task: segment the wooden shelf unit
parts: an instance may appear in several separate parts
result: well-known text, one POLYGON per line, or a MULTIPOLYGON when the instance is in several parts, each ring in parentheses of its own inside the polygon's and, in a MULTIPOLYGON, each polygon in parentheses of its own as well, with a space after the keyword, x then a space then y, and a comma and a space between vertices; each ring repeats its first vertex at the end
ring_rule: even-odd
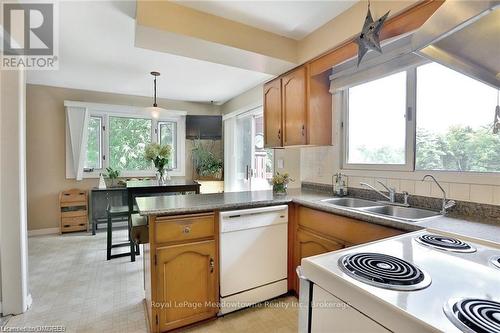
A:
POLYGON ((80 231, 88 231, 88 193, 86 190, 72 189, 67 191, 62 191, 59 196, 60 214, 60 233, 80 231))

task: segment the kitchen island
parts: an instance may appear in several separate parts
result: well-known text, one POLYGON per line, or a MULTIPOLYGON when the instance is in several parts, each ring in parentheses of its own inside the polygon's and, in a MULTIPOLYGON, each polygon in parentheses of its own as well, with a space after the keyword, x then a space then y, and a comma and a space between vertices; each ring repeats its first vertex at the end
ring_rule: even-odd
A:
POLYGON ((148 217, 149 229, 149 243, 144 246, 146 303, 149 324, 151 332, 163 332, 202 321, 215 318, 219 310, 219 211, 253 208, 277 205, 289 205, 288 258, 288 281, 289 291, 298 292, 298 282, 295 276, 295 268, 303 258, 413 231, 424 229, 458 233, 471 237, 493 241, 500 243, 500 228, 498 224, 476 223, 459 219, 440 216, 418 222, 411 222, 333 205, 320 201, 332 197, 329 193, 313 190, 298 189, 290 190, 287 196, 275 195, 270 191, 240 192, 214 194, 136 198, 140 214, 148 217))

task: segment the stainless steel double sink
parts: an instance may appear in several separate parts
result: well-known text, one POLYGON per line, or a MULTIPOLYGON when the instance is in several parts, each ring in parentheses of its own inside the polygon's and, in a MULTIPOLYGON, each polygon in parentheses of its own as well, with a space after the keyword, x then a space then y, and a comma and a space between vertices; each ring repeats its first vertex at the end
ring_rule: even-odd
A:
POLYGON ((426 219, 441 216, 440 213, 428 210, 410 207, 406 207, 394 205, 387 203, 373 201, 355 198, 332 198, 321 200, 322 202, 336 206, 347 208, 374 214, 403 220, 413 222, 417 222, 426 219))

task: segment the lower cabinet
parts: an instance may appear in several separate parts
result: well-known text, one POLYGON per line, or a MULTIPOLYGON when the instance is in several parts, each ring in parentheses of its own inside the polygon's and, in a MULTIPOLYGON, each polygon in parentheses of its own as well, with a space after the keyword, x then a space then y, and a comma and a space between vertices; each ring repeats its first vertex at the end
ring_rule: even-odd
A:
POLYGON ((150 331, 154 333, 170 331, 211 318, 215 318, 219 310, 218 305, 219 294, 218 289, 218 238, 216 232, 218 225, 215 213, 204 213, 172 216, 150 216, 149 221, 149 237, 150 243, 145 245, 145 274, 146 308, 149 321, 150 331))
POLYGON ((389 237, 405 233, 403 231, 366 222, 313 209, 298 205, 293 206, 293 222, 288 226, 294 229, 291 232, 291 238, 294 245, 293 249, 293 253, 289 259, 289 271, 290 289, 292 289, 298 294, 299 284, 295 274, 296 267, 300 265, 302 259, 308 257, 338 250, 351 246, 389 237))
POLYGON ((299 262, 303 258, 337 250, 344 248, 345 246, 342 244, 334 241, 314 234, 300 229, 299 228, 297 232, 296 243, 296 247, 297 261, 299 262))
POLYGON ((213 317, 217 312, 216 271, 215 267, 216 253, 216 244, 214 240, 197 242, 156 248, 157 286, 157 302, 163 306, 163 310, 159 314, 159 328, 161 332, 213 317))

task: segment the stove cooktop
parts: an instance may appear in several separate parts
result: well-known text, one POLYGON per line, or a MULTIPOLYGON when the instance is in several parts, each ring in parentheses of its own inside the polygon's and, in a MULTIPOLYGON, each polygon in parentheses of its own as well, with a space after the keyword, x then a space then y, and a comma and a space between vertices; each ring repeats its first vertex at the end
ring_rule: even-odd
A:
MULTIPOLYGON (((303 274, 313 282, 366 315, 392 330, 400 331, 407 327, 417 328, 414 332, 473 332, 474 330, 457 324, 457 319, 451 319, 450 313, 458 314, 458 318, 465 318, 454 305, 457 300, 470 299, 477 299, 500 304, 500 246, 497 244, 432 230, 423 230, 363 245, 356 246, 314 257, 302 259, 303 274), (448 308, 456 310, 445 313, 442 307, 451 300, 455 300, 448 308), (442 244, 453 249, 438 249, 442 244)), ((493 322, 500 319, 500 313, 489 316, 493 322)), ((485 330, 480 332, 489 332, 500 333, 500 331, 485 330)))
POLYGON ((463 332, 468 333, 500 333, 500 303, 491 300, 471 298, 464 298, 457 300, 452 300, 445 304, 443 310, 452 323, 463 332))
POLYGON ((424 234, 415 238, 417 242, 425 246, 428 246, 437 249, 447 251, 463 253, 471 253, 476 252, 476 249, 469 244, 461 240, 456 238, 439 235, 433 234, 424 234))
POLYGON ((356 253, 341 257, 339 260, 339 267, 347 274, 355 279, 377 287, 394 290, 409 291, 423 289, 430 285, 431 281, 430 276, 414 265, 406 261, 393 256, 377 253, 356 253))
POLYGON ((497 256, 492 256, 489 261, 489 263, 495 267, 495 268, 500 269, 500 255, 495 255, 497 256))

